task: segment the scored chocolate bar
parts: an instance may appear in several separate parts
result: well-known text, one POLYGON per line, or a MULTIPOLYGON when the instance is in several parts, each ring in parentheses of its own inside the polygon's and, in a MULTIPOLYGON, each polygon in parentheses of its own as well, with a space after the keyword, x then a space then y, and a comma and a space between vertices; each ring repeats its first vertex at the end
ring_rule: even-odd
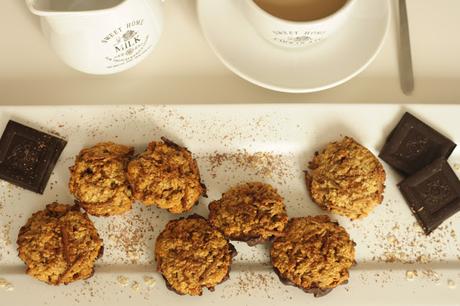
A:
POLYGON ((439 226, 444 221, 451 216, 460 211, 460 181, 445 159, 439 159, 416 173, 410 177, 402 181, 399 185, 400 190, 418 221, 427 235, 439 226))
POLYGON ((61 139, 10 120, 0 140, 0 178, 11 183, 34 192, 42 194, 58 159, 67 142, 61 139))
POLYGON ((449 139, 421 121, 409 113, 406 112, 395 128, 388 137, 384 146, 381 151, 379 157, 397 170, 407 175, 411 175, 431 163, 438 158, 442 158, 447 159, 455 148, 456 144, 449 139))

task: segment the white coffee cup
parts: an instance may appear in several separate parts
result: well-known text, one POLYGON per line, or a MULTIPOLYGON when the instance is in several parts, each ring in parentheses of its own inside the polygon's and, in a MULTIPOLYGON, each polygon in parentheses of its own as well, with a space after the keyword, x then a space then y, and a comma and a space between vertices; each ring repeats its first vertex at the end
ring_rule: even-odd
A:
POLYGON ((25 0, 31 12, 40 17, 43 31, 51 46, 60 58, 68 65, 82 72, 93 74, 113 74, 131 68, 147 57, 159 40, 163 27, 162 0, 36 0, 25 0))
POLYGON ((309 21, 294 21, 288 20, 272 15, 260 7, 252 0, 242 0, 241 7, 249 22, 252 24, 262 37, 276 45, 283 47, 293 48, 304 47, 326 39, 338 29, 344 25, 351 12, 353 4, 357 0, 349 0, 337 11, 330 15, 320 19, 309 21))

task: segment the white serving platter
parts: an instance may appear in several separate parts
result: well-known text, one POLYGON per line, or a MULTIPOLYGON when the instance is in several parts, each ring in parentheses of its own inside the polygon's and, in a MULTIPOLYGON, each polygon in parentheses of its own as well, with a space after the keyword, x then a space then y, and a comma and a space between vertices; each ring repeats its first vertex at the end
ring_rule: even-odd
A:
MULTIPOLYGON (((353 222, 334 216, 348 231, 357 244, 357 266, 352 269, 350 283, 321 298, 315 298, 298 289, 281 284, 269 265, 267 244, 251 248, 242 243, 234 243, 239 253, 236 258, 228 281, 216 287, 215 292, 205 291, 202 297, 179 296, 167 289, 161 277, 155 270, 153 259, 153 246, 156 237, 168 220, 177 217, 159 209, 135 204, 133 211, 122 216, 106 218, 91 217, 105 242, 105 254, 98 262, 95 275, 87 280, 60 287, 48 286, 24 274, 25 268, 17 256, 15 242, 19 229, 33 212, 54 201, 73 203, 67 188, 69 175, 68 168, 82 147, 109 140, 134 146, 139 153, 149 141, 165 136, 188 147, 197 158, 203 179, 209 190, 209 198, 204 200, 192 211, 206 216, 208 202, 217 198, 229 187, 239 182, 258 180, 273 184, 285 199, 289 217, 324 213, 308 198, 303 175, 311 156, 327 143, 346 135, 352 136, 377 154, 386 136, 405 111, 409 111, 459 143, 460 139, 460 105, 310 105, 266 105, 110 106, 74 106, 0 107, 0 132, 4 129, 8 120, 12 119, 63 136, 69 141, 42 196, 0 181, 0 278, 12 285, 0 285, 0 305, 156 305, 369 305, 460 305, 460 213, 451 218, 428 237, 424 235, 395 186, 402 178, 385 164, 388 177, 384 203, 365 219, 353 222), (143 277, 154 277, 156 286, 150 286, 143 277)), ((459 175, 460 149, 456 149, 449 161, 459 175)))

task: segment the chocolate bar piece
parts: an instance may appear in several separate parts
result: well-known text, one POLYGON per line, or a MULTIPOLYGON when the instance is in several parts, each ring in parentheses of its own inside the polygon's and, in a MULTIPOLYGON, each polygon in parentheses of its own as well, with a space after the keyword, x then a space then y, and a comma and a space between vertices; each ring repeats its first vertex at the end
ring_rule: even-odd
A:
POLYGON ((0 178, 11 183, 34 192, 42 194, 46 186, 52 171, 62 151, 68 142, 56 137, 39 131, 10 120, 0 140, 0 178))
POLYGON ((409 113, 405 113, 401 120, 389 136, 385 144, 380 153, 379 157, 390 165, 404 174, 410 175, 430 164, 438 158, 442 158, 447 159, 455 148, 456 144, 409 113))
POLYGON ((456 213, 460 210, 460 181, 445 159, 438 159, 412 176, 402 181, 399 185, 400 190, 418 221, 427 235, 435 229, 445 220, 456 213))

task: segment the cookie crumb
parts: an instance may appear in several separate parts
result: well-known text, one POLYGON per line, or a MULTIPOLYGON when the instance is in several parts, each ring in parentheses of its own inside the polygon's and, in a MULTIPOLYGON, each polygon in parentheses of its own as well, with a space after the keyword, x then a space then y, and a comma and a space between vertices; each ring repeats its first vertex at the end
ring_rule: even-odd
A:
POLYGON ((456 287, 456 283, 451 279, 450 278, 447 282, 448 288, 453 289, 457 288, 456 287))

